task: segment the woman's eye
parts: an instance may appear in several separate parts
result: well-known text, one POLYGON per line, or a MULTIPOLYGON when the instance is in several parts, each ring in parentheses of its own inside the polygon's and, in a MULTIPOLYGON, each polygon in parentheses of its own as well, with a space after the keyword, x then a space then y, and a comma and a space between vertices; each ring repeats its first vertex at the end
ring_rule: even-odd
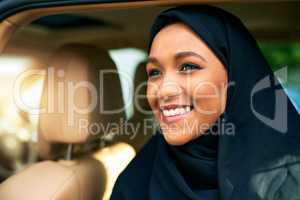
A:
POLYGON ((161 72, 157 69, 153 69, 148 72, 148 76, 149 78, 159 76, 161 72))
POLYGON ((185 63, 181 65, 180 71, 187 72, 197 70, 201 68, 198 66, 198 65, 190 63, 185 63))

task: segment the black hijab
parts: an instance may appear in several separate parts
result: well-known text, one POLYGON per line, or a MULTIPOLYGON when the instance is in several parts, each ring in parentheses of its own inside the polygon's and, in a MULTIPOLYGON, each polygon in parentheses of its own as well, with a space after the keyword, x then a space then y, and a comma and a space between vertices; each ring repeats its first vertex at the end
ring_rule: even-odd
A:
POLYGON ((268 64, 259 49, 256 42, 241 22, 236 17, 221 9, 204 5, 197 6, 183 6, 164 11, 157 17, 151 30, 150 44, 157 33, 167 25, 176 22, 182 22, 191 28, 208 46, 226 67, 229 83, 233 84, 228 88, 226 110, 216 122, 216 126, 206 134, 182 146, 171 146, 166 143, 161 134, 155 135, 142 150, 119 177, 113 191, 112 199, 122 199, 135 200, 146 199, 157 200, 161 199, 198 200, 235 199, 233 200, 249 199, 292 200, 300 197, 300 117, 282 89, 278 81, 274 76, 268 64))

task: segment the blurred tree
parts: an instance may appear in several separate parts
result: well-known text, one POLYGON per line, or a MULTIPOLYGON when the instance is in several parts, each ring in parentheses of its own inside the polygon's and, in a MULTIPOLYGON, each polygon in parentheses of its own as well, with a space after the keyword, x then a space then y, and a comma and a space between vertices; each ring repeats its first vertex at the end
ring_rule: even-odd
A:
POLYGON ((263 53, 270 65, 273 70, 274 71, 278 70, 284 67, 287 67, 287 79, 282 85, 285 91, 290 99, 300 115, 300 42, 291 42, 289 43, 260 43, 259 45, 263 53))
POLYGON ((261 42, 263 43, 259 43, 259 45, 262 51, 273 70, 277 70, 283 67, 287 66, 290 68, 300 67, 300 42, 288 43, 281 42, 283 43, 273 42, 268 43, 266 42, 261 42))

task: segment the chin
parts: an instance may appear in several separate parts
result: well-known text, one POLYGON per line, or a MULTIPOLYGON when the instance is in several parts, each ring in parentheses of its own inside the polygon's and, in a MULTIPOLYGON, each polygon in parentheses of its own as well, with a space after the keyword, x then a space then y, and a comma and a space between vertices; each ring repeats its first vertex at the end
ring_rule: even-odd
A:
POLYGON ((191 137, 191 135, 181 134, 176 133, 172 132, 167 132, 169 133, 163 133, 163 135, 167 143, 174 146, 178 146, 183 145, 194 139, 194 138, 191 137))

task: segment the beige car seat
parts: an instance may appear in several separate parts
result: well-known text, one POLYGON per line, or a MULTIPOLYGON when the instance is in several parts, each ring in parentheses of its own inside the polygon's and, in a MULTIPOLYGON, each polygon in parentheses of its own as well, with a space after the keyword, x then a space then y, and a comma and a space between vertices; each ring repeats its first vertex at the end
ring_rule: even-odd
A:
POLYGON ((92 125, 101 123, 103 127, 113 122, 118 122, 120 118, 124 116, 122 112, 110 113, 106 111, 122 107, 122 100, 120 82, 116 73, 111 71, 115 67, 107 52, 102 51, 94 47, 76 44, 62 46, 52 57, 45 82, 45 86, 42 95, 42 109, 39 119, 39 146, 41 157, 52 157, 52 149, 54 144, 68 144, 68 149, 65 160, 53 161, 49 160, 36 163, 9 178, 0 185, 0 200, 7 200, 94 200, 101 199, 105 189, 106 173, 102 164, 94 158, 87 156, 82 156, 72 160, 72 147, 81 144, 97 143, 102 135, 106 133, 101 130, 94 130, 92 125), (98 69, 104 69, 104 79, 98 69), (97 95, 92 87, 96 88, 97 95), (96 103, 94 98, 97 98, 96 103))

